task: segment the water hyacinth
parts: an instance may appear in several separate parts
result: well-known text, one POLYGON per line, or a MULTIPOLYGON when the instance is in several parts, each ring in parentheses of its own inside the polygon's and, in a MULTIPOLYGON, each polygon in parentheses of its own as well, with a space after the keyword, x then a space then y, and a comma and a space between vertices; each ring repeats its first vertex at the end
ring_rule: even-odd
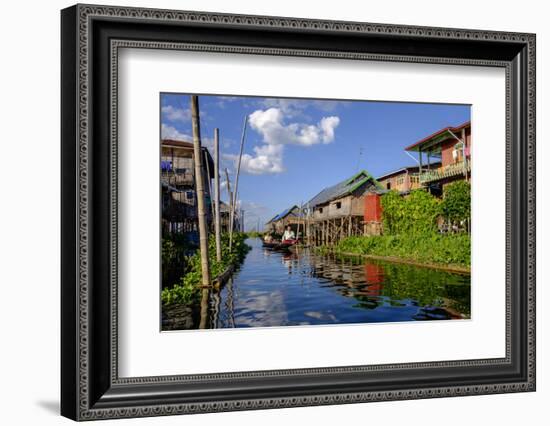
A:
MULTIPOLYGON (((200 251, 196 251, 191 257, 187 258, 187 271, 173 287, 162 289, 161 296, 162 303, 166 305, 177 304, 184 304, 189 305, 198 302, 200 295, 200 286, 202 279, 200 251)), ((217 261, 215 250, 215 238, 212 234, 209 239, 209 260, 211 277, 215 278, 220 275, 231 265, 235 266, 241 263, 244 259, 250 248, 245 242, 246 234, 242 233, 234 233, 233 238, 232 249, 229 251, 229 234, 223 234, 221 239, 222 245, 222 258, 220 262, 217 261)))

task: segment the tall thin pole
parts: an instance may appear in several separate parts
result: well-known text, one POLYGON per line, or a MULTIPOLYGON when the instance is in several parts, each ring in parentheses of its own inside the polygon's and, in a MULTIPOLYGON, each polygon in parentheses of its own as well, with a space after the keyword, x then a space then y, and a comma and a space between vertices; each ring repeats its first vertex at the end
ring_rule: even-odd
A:
MULTIPOLYGON (((246 133, 248 116, 246 114, 243 121, 243 127, 241 136, 240 151, 238 161, 237 171, 235 181, 235 186, 233 194, 233 208, 232 212, 233 212, 232 218, 236 217, 235 216, 235 212, 237 201, 238 186, 242 157, 246 133)), ((229 241, 229 247, 231 251, 232 243, 233 223, 231 223, 229 241)))
POLYGON ((215 229, 216 251, 216 258, 218 262, 221 262, 221 229, 220 198, 220 190, 219 167, 219 129, 215 127, 214 132, 214 181, 215 203, 215 229))
POLYGON ((202 282, 203 286, 210 286, 211 283, 210 276, 208 250, 208 235, 206 219, 204 178, 203 175, 201 139, 200 133, 199 114, 199 104, 198 97, 194 95, 191 98, 192 124, 193 140, 194 152, 195 180, 198 212, 199 234, 200 244, 201 260, 202 282))
MULTIPOLYGON (((299 238, 300 230, 300 225, 303 218, 303 202, 301 202, 299 210, 298 222, 296 236, 296 240, 300 239, 299 238)), ((302 238, 302 242, 303 244, 303 240, 302 238)))
POLYGON ((229 169, 225 168, 225 172, 226 178, 227 188, 229 203, 229 215, 228 232, 229 232, 232 226, 231 227, 232 219, 232 214, 233 206, 232 202, 233 198, 232 194, 228 170, 229 169))

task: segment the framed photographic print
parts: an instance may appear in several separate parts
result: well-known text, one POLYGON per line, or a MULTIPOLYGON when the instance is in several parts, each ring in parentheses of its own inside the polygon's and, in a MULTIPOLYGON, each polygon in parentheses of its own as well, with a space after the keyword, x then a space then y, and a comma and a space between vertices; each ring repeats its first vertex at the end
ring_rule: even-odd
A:
POLYGON ((76 5, 61 12, 62 36, 62 415, 75 420, 84 420, 484 394, 535 390, 535 35, 529 34, 86 5, 76 5))

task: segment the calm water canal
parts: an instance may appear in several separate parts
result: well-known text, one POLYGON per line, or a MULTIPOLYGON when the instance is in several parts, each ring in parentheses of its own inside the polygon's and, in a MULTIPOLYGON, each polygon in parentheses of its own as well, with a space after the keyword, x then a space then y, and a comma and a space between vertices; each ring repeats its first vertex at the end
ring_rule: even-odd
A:
MULTIPOLYGON (((376 261, 361 258, 314 254, 306 248, 296 253, 271 251, 263 248, 260 239, 250 239, 246 241, 252 248, 241 267, 221 290, 210 293, 206 328, 257 327, 384 322, 470 318, 470 276, 403 264, 376 261)), ((198 320, 186 325, 174 328, 198 328, 198 320)))

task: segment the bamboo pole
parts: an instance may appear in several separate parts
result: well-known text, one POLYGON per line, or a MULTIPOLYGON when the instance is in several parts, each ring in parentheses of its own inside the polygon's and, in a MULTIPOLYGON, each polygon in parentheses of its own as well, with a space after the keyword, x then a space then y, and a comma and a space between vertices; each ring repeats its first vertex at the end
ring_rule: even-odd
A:
POLYGON ((203 288, 201 292, 200 316, 199 329, 206 329, 208 325, 208 311, 210 295, 210 291, 209 288, 203 288))
POLYGON ((232 198, 233 200, 231 189, 229 175, 228 169, 226 168, 225 167, 225 171, 227 186, 228 197, 229 203, 229 214, 228 233, 231 226, 230 224, 232 221, 232 198))
POLYGON ((194 152, 195 180, 197 200, 199 232, 201 261, 202 281, 203 286, 210 286, 211 282, 210 277, 208 250, 208 233, 206 220, 204 180, 203 175, 201 139, 200 133, 199 112, 199 103, 197 95, 193 95, 191 98, 192 124, 194 152))
POLYGON ((467 163, 466 152, 466 139, 465 128, 463 128, 461 133, 463 145, 462 143, 462 146, 463 169, 464 171, 465 180, 468 181, 467 163))
POLYGON ((215 203, 215 229, 216 251, 216 258, 218 262, 221 262, 221 229, 220 196, 220 188, 219 165, 219 129, 215 127, 214 132, 214 181, 215 203))
MULTIPOLYGON (((211 197, 212 194, 212 188, 210 176, 211 176, 211 172, 209 168, 209 164, 208 159, 207 152, 205 149, 203 152, 203 158, 206 170, 206 176, 205 183, 208 188, 208 192, 211 197)), ((211 207, 213 211, 213 217, 215 214, 215 212, 211 202, 211 207)))
MULTIPOLYGON (((300 225, 300 224, 303 219, 303 202, 301 202, 300 205, 299 214, 299 218, 297 228, 296 237, 297 241, 299 239, 300 225)), ((302 238, 302 242, 303 244, 303 240, 302 238)))
MULTIPOLYGON (((233 193, 233 199, 232 218, 236 217, 235 216, 235 212, 237 201, 238 186, 242 157, 246 132, 248 116, 246 114, 243 121, 243 127, 241 136, 240 151, 238 160, 237 171, 235 181, 235 187, 233 193)), ((232 245, 233 223, 232 219, 230 224, 229 245, 229 249, 231 250, 232 245)))

